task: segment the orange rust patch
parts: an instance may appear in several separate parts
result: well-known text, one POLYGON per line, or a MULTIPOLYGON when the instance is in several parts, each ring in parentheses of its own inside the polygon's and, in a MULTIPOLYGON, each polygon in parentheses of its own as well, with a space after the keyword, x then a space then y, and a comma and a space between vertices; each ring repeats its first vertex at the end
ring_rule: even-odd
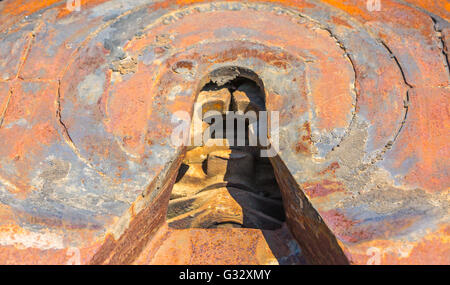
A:
POLYGON ((448 234, 449 225, 443 225, 438 230, 429 233, 417 241, 394 240, 383 240, 383 239, 366 242, 350 248, 350 253, 354 264, 376 264, 391 265, 410 264, 414 265, 421 264, 431 265, 436 264, 450 264, 450 242, 448 234))
POLYGON ((329 166, 320 172, 318 173, 322 175, 329 174, 335 174, 336 169, 340 168, 340 166, 338 162, 332 162, 329 166))
POLYGON ((43 83, 29 83, 28 87, 35 91, 28 91, 25 87, 28 83, 22 82, 15 82, 12 96, 5 114, 2 127, 0 130, 0 155, 5 158, 8 158, 18 171, 15 175, 11 175, 7 178, 16 185, 21 194, 18 198, 24 198, 23 195, 29 191, 29 187, 27 178, 31 169, 30 164, 37 160, 41 161, 40 155, 44 148, 59 140, 59 134, 54 121, 54 117, 56 112, 54 104, 56 93, 56 88, 55 84, 43 83))
POLYGON ((311 153, 312 142, 311 137, 311 129, 310 124, 309 122, 305 122, 302 127, 298 132, 301 136, 300 141, 299 140, 295 146, 295 151, 298 153, 307 154, 311 153))
POLYGON ((122 137, 125 147, 135 153, 141 155, 144 151, 145 146, 143 142, 142 134, 145 133, 152 108, 150 105, 152 99, 150 94, 152 87, 148 72, 144 71, 146 65, 138 65, 142 72, 136 73, 126 81, 117 82, 112 85, 110 90, 105 90, 105 94, 112 94, 104 101, 107 102, 107 119, 105 123, 107 130, 117 136, 122 137))
POLYGON ((448 1, 423 0, 408 0, 407 2, 411 3, 416 6, 420 7, 435 14, 440 16, 448 21, 450 20, 450 2, 448 1))
POLYGON ((1 225, 10 224, 11 224, 15 223, 14 216, 15 216, 14 212, 10 206, 4 204, 0 204, 0 228, 1 226, 1 225))
POLYGON ((357 242, 370 236, 368 233, 361 231, 354 231, 353 228, 358 222, 358 221, 347 218, 344 214, 337 210, 331 210, 327 211, 324 211, 320 213, 322 217, 326 223, 337 237, 347 242, 357 242))
POLYGON ((326 180, 322 180, 324 181, 316 182, 310 182, 302 184, 302 188, 305 192, 310 198, 321 197, 326 196, 332 193, 339 192, 344 192, 345 190, 342 184, 343 183, 326 180))
POLYGON ((412 158, 416 161, 404 176, 405 181, 413 185, 419 185, 429 191, 434 192, 445 191, 450 183, 450 177, 447 172, 448 166, 448 157, 450 157, 450 147, 448 143, 450 140, 450 115, 448 107, 448 103, 450 99, 450 92, 444 88, 415 88, 410 95, 411 107, 406 124, 396 143, 395 148, 390 156, 395 159, 392 167, 397 168, 401 166, 405 161, 412 158))
POLYGON ((331 18, 333 22, 339 25, 342 25, 348 27, 348 28, 352 28, 352 26, 346 21, 341 18, 340 18, 333 16, 331 18))
POLYGON ((6 1, 2 11, 2 13, 4 13, 15 16, 23 14, 25 17, 25 15, 29 15, 35 12, 52 5, 56 3, 60 2, 60 0, 17 0, 15 1, 6 1))
MULTIPOLYGON (((347 1, 337 0, 323 0, 323 2, 327 3, 337 8, 346 12, 351 15, 356 16, 360 16, 367 20, 368 19, 366 16, 366 12, 359 7, 358 6, 357 2, 351 0, 347 1)), ((365 1, 361 2, 360 3, 360 4, 364 4, 367 2, 365 1)))
POLYGON ((14 246, 0 246, 0 264, 5 265, 60 265, 71 264, 77 265, 86 264, 91 257, 98 248, 98 243, 94 243, 87 247, 77 247, 71 248, 43 250, 36 248, 18 248, 14 246))

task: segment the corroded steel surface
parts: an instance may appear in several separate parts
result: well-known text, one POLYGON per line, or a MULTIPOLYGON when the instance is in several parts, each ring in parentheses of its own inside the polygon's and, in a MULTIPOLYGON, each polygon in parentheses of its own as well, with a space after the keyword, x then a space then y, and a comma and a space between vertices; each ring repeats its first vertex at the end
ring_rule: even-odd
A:
POLYGON ((267 109, 280 111, 280 154, 274 165, 291 173, 293 178, 284 180, 290 196, 285 201, 288 225, 311 263, 394 264, 450 264, 449 223, 449 71, 447 51, 450 34, 450 4, 444 0, 381 0, 381 11, 368 11, 366 1, 352 0, 195 1, 107 0, 81 1, 80 11, 69 11, 64 0, 4 0, 0 5, 0 264, 126 263, 279 263, 290 255, 286 245, 270 246, 272 240, 283 234, 258 230, 216 229, 212 231, 197 229, 176 230, 166 228, 165 219, 170 193, 184 149, 170 145, 170 134, 176 125, 170 117, 177 110, 190 111, 206 74, 220 67, 239 66, 254 71, 264 83, 267 109), (173 251, 189 241, 190 245, 178 254, 173 251), (238 240, 248 248, 233 245, 238 240), (303 218, 304 212, 314 213, 303 218))

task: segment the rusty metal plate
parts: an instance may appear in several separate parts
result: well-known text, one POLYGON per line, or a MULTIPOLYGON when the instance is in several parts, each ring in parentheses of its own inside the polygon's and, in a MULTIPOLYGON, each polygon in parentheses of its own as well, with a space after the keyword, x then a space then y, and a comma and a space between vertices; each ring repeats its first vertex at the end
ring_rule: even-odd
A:
POLYGON ((206 264, 342 263, 359 264, 450 264, 449 225, 449 82, 448 47, 450 6, 445 1, 383 0, 377 9, 360 0, 195 1, 107 0, 81 1, 80 9, 68 9, 66 1, 4 0, 0 5, 0 264, 130 263, 141 264, 206 264), (193 112, 193 105, 207 74, 226 66, 237 66, 254 71, 263 83, 267 110, 280 112, 280 153, 272 162, 280 185, 289 190, 282 193, 287 217, 286 227, 272 232, 254 229, 173 229, 167 226, 166 213, 172 186, 185 149, 171 144, 170 137, 175 126, 171 116, 178 111, 193 112))

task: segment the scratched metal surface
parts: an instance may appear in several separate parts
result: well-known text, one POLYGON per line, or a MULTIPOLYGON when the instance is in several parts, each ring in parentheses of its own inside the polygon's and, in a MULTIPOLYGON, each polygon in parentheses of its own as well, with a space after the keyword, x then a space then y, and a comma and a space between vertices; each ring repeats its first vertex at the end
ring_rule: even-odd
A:
MULTIPOLYGON (((449 72, 447 50, 450 33, 450 4, 446 1, 382 0, 381 11, 367 11, 366 1, 348 0, 259 1, 233 2, 182 0, 178 1, 122 0, 81 1, 81 11, 67 11, 65 1, 4 0, 0 5, 0 263, 55 264, 71 262, 79 253, 81 263, 89 263, 108 235, 117 241, 143 206, 139 202, 142 197, 149 205, 160 189, 144 192, 165 168, 178 157, 180 150, 170 145, 170 134, 176 123, 171 123, 171 114, 178 110, 191 110, 202 77, 216 68, 233 65, 249 68, 258 74, 265 84, 267 109, 281 111, 280 156, 309 200, 333 233, 351 263, 412 264, 450 264, 449 225, 449 72)), ((183 238, 196 239, 203 250, 209 247, 202 242, 213 235, 189 230, 184 234, 165 229, 171 243, 183 238)), ((252 253, 269 256, 241 260, 227 256, 217 262, 259 263, 271 260, 268 248, 263 246, 252 253)), ((146 250, 135 262, 157 262, 158 257, 149 257, 146 250)), ((178 259, 173 257, 173 264, 193 260, 202 264, 202 257, 178 259)), ((247 237, 253 240, 262 238, 255 233, 247 237)))

